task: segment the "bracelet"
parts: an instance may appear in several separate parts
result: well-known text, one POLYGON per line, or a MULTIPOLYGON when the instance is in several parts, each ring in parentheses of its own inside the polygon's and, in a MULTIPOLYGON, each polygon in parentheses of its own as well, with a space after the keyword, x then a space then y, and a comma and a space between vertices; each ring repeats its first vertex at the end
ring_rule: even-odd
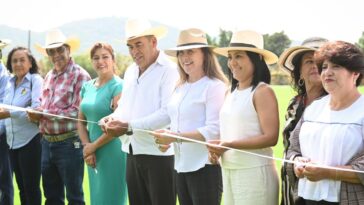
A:
POLYGON ((127 132, 126 130, 126 135, 133 135, 133 130, 130 124, 131 123, 128 123, 127 132))
POLYGON ((180 144, 182 143, 182 140, 178 138, 176 138, 176 142, 180 144))

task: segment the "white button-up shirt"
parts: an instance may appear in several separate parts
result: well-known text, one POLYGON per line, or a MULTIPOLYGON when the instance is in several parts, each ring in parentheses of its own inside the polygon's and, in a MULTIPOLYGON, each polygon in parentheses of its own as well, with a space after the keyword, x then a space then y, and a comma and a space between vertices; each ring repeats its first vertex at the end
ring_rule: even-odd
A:
MULTIPOLYGON (((226 86, 222 81, 215 79, 211 79, 206 76, 193 83, 185 83, 178 87, 175 91, 170 102, 167 107, 168 113, 170 117, 171 121, 170 127, 173 132, 187 132, 198 131, 204 137, 206 141, 220 138, 219 137, 219 113, 223 103, 226 90, 226 86)), ((175 169, 179 172, 192 172, 204 167, 206 164, 210 164, 208 157, 208 151, 206 146, 201 144, 186 142, 174 143, 175 153, 175 169)))
MULTIPOLYGON (((124 87, 122 92, 122 96, 118 102, 118 106, 113 115, 115 118, 125 122, 129 122, 132 128, 150 130, 160 129, 166 127, 170 122, 167 114, 166 107, 175 88, 179 76, 176 65, 160 50, 157 60, 147 68, 141 76, 139 76, 139 68, 134 62, 126 71, 124 77, 124 87)), ((130 136, 124 135, 120 137, 123 143, 122 148, 123 151, 129 153, 129 146, 131 142, 133 154, 162 155, 174 155, 173 148, 164 153, 160 151, 155 143, 153 136, 145 132, 134 130, 134 134, 130 136)))

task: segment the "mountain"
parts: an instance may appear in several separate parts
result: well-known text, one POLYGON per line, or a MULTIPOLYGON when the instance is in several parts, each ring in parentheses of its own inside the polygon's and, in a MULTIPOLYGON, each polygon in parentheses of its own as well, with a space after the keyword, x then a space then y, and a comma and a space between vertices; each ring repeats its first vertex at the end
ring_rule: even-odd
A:
MULTIPOLYGON (((122 41, 124 37, 124 26, 127 18, 117 17, 103 17, 105 18, 86 19, 65 24, 59 27, 66 36, 72 36, 80 38, 81 45, 77 53, 88 52, 94 43, 99 41, 108 43, 112 45, 115 51, 119 53, 128 54, 127 46, 122 41)), ((28 47, 28 31, 3 25, 0 25, 0 39, 11 39, 12 41, 11 45, 4 49, 3 53, 4 57, 14 46, 23 46, 28 47)), ((179 32, 179 30, 171 26, 162 25, 168 27, 168 32, 167 36, 160 40, 158 47, 161 49, 171 48, 176 46, 176 42, 179 32)), ((45 36, 45 32, 35 32, 31 31, 30 46, 33 53, 38 59, 42 55, 36 51, 33 44, 38 43, 44 46, 45 36)), ((161 25, 159 22, 151 22, 153 26, 161 25)))

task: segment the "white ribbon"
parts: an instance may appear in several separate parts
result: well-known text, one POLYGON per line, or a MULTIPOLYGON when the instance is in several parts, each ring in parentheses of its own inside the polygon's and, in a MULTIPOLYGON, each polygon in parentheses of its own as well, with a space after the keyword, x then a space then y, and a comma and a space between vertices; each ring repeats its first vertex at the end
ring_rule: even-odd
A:
MULTIPOLYGON (((141 132, 144 132, 152 135, 154 134, 158 134, 164 136, 182 140, 189 142, 221 148, 229 150, 234 150, 234 151, 259 157, 270 159, 277 161, 294 164, 301 166, 310 166, 335 170, 351 172, 360 173, 364 173, 364 171, 344 168, 335 167, 331 166, 317 164, 307 163, 298 162, 286 159, 275 157, 263 155, 243 150, 210 143, 203 141, 196 140, 177 135, 172 134, 168 133, 158 133, 153 131, 142 129, 133 128, 133 130, 141 132)), ((85 120, 81 120, 81 119, 52 114, 39 111, 28 108, 24 108, 10 105, 2 104, 0 104, 0 107, 10 110, 15 110, 20 111, 31 112, 44 115, 49 116, 65 119, 90 123, 101 125, 103 124, 101 121, 99 122, 85 120)), ((97 174, 97 169, 96 172, 97 174)))

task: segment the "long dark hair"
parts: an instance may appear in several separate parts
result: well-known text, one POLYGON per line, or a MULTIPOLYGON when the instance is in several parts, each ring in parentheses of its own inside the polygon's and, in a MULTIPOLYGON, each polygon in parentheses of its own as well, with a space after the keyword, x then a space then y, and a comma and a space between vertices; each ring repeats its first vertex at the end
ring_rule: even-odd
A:
MULTIPOLYGON (((270 72, 268 67, 264 59, 260 54, 248 51, 244 51, 248 54, 247 55, 252 63, 254 68, 252 82, 251 81, 252 90, 254 90, 259 83, 262 82, 269 84, 270 84, 271 78, 270 72)), ((229 77, 231 81, 231 92, 233 92, 237 86, 239 82, 235 79, 234 79, 232 74, 230 70, 228 70, 229 77)))
POLYGON ((12 56, 16 51, 21 50, 25 51, 25 54, 26 52, 28 58, 31 63, 31 67, 29 71, 29 73, 33 74, 34 73, 39 73, 39 69, 36 61, 34 57, 28 49, 24 47, 15 47, 9 52, 6 65, 7 68, 10 73, 13 73, 12 63, 11 62, 12 56))

